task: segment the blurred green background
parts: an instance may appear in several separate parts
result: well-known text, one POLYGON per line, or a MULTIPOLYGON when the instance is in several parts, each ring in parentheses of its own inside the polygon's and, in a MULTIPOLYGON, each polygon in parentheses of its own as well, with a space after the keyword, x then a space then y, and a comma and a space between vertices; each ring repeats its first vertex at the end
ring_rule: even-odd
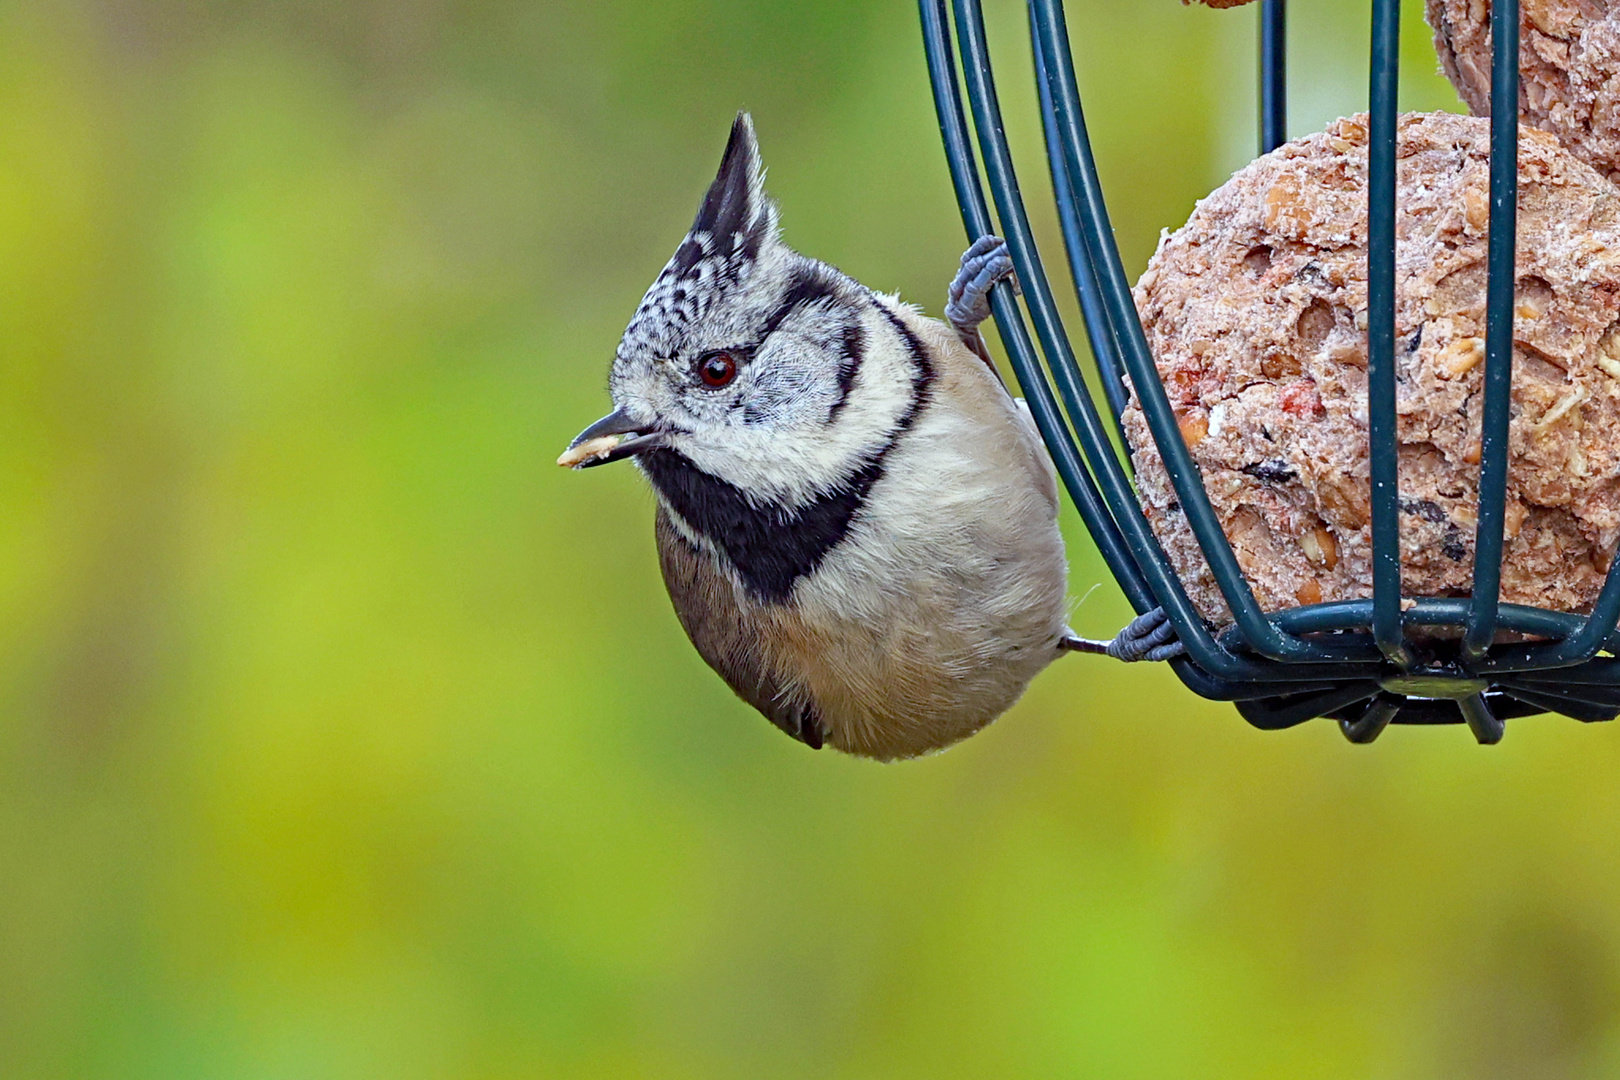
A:
MULTIPOLYGON (((629 467, 567 475, 551 462, 571 435, 606 409, 605 370, 624 322, 685 229, 739 106, 753 110, 790 243, 936 310, 963 244, 925 82, 914 6, 899 1, 0 0, 0 1076, 201 1078, 1600 1077, 1620 1072, 1620 745, 1613 730, 1546 718, 1516 722, 1502 747, 1480 750, 1462 729, 1394 729, 1374 747, 1352 747, 1326 722, 1269 735, 1184 692, 1166 669, 1061 661, 992 729, 940 757, 888 767, 805 750, 737 702, 684 641, 657 578, 648 491, 629 467)), ((1217 13, 1164 0, 1072 0, 1069 13, 1099 154, 1129 270, 1253 149, 1253 9, 1217 13)), ((1365 101, 1366 3, 1294 6, 1295 134, 1365 101)), ((989 13, 1012 134, 1035 205, 1044 189, 1020 4, 997 0, 989 13)), ((1106 635, 1129 614, 1071 514, 1072 587, 1081 632, 1106 635)), ((1411 2, 1404 36, 1407 108, 1456 108, 1411 2)), ((1060 262, 1050 211, 1039 212, 1050 263, 1060 262)))

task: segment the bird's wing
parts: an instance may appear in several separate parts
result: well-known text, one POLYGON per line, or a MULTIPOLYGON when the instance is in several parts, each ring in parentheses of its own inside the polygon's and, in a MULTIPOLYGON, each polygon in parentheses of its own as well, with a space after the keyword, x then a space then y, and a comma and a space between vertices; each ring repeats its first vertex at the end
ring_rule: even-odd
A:
POLYGON ((661 504, 654 520, 661 571, 677 615, 690 640, 704 660, 725 680, 735 693, 789 735, 817 748, 822 744, 818 721, 794 688, 772 668, 763 627, 753 626, 746 612, 740 608, 732 585, 714 564, 712 557, 697 549, 675 526, 661 504))

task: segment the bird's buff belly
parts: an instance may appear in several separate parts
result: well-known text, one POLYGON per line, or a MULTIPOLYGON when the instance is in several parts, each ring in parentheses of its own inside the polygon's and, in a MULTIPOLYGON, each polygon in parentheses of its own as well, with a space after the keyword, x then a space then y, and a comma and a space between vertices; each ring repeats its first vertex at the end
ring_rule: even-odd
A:
POLYGON ((760 642, 774 669, 819 713, 828 743, 842 750, 880 758, 908 757, 941 749, 976 732, 1014 703, 1034 676, 1056 657, 1061 613, 1035 612, 989 633, 975 613, 944 605, 932 611, 926 603, 909 605, 906 612, 830 613, 812 602, 800 606, 795 617, 785 619, 780 612, 759 611, 760 642))

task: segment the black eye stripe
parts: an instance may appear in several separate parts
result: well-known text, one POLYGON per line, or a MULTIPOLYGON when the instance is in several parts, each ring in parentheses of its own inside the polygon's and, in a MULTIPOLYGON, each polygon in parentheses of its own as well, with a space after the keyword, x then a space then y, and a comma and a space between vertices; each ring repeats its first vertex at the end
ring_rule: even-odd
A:
POLYGON ((865 356, 866 335, 859 322, 852 322, 843 330, 838 378, 838 396, 829 410, 828 419, 829 424, 836 419, 846 404, 865 356))
POLYGON ((774 332, 783 320, 796 310, 810 304, 839 297, 839 285, 825 273, 813 267, 806 267, 798 271, 788 287, 778 305, 766 319, 759 336, 762 340, 774 332))

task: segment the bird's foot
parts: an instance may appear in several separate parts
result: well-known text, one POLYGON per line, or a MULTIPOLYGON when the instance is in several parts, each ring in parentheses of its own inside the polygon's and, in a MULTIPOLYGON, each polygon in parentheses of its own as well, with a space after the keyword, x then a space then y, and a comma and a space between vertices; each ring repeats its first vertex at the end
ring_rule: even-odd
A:
POLYGON ((1097 641, 1071 636, 1059 643, 1064 650, 1104 654, 1125 662, 1169 660, 1185 654, 1185 647, 1175 636, 1174 628, 1161 608, 1156 608, 1137 617, 1110 641, 1097 641))
POLYGON ((976 335, 978 326, 991 314, 989 295, 997 281, 1013 276, 1013 265, 1005 240, 993 235, 986 235, 978 238, 962 256, 960 269, 949 286, 945 313, 948 321, 965 341, 976 335))

